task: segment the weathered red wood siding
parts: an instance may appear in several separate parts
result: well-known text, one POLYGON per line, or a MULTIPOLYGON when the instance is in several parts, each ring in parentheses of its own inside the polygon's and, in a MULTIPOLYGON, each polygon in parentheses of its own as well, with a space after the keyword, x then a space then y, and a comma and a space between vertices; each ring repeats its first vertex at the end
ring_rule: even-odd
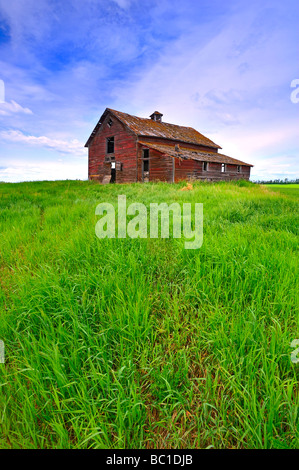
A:
POLYGON ((106 139, 109 137, 114 137, 114 150, 115 162, 122 162, 122 171, 116 170, 116 183, 132 182, 136 181, 136 136, 114 117, 108 114, 101 126, 97 134, 92 141, 89 147, 89 166, 88 171, 89 179, 96 179, 102 182, 103 177, 111 173, 111 165, 109 162, 105 162, 106 150, 106 139), (111 127, 108 126, 108 122, 111 117, 113 123, 111 127))
POLYGON ((226 164, 226 170, 223 174, 221 171, 221 163, 212 162, 208 162, 208 169, 203 171, 203 162, 199 161, 191 160, 182 160, 176 159, 175 172, 175 181, 197 179, 205 180, 210 181, 231 180, 244 179, 249 180, 250 174, 250 167, 242 165, 239 173, 237 170, 238 165, 226 164))
MULTIPOLYGON (((208 170, 203 171, 203 161, 187 160, 181 160, 174 158, 175 164, 174 176, 175 182, 182 180, 192 180, 197 179, 211 181, 231 180, 244 179, 249 180, 250 174, 250 167, 242 165, 240 173, 237 170, 237 165, 227 164, 225 173, 221 173, 221 163, 212 162, 208 162, 208 170)), ((149 149, 149 168, 150 176, 149 181, 162 181, 173 182, 173 158, 169 156, 165 156, 153 149, 149 149)), ((139 145, 140 147, 138 153, 138 181, 142 181, 142 150, 149 147, 139 145)))
MULTIPOLYGON (((241 166, 241 172, 237 173, 237 165, 227 164, 226 167, 226 172, 222 173, 221 170, 221 163, 212 162, 208 162, 208 171, 203 171, 203 161, 187 160, 180 160, 175 157, 175 181, 197 179, 211 181, 215 181, 237 179, 245 179, 249 180, 250 174, 250 167, 246 166, 241 166)), ((173 172, 172 165, 172 157, 163 156, 158 152, 150 148, 150 181, 164 181, 173 182, 172 174, 173 172)), ((209 151, 209 153, 217 153, 218 149, 181 142, 177 142, 181 147, 209 151)), ((174 141, 155 137, 146 137, 146 141, 158 144, 170 144, 175 146, 174 141)), ((139 163, 138 170, 138 181, 142 181, 142 168, 141 164, 142 150, 139 150, 138 159, 139 163)), ((141 149, 147 147, 142 145, 141 149)))
POLYGON ((238 165, 226 164, 226 170, 223 174, 221 171, 221 163, 212 162, 208 162, 208 169, 203 171, 203 162, 199 161, 191 160, 181 160, 183 161, 176 160, 175 175, 175 181, 179 181, 181 179, 198 179, 210 181, 216 181, 238 179, 244 179, 249 180, 250 174, 250 167, 244 165, 240 165, 240 173, 238 173, 238 165))
POLYGON ((175 159, 175 182, 182 180, 187 180, 194 179, 195 177, 195 168, 198 163, 193 160, 185 160, 175 159))
MULTIPOLYGON (((106 151, 106 138, 114 136, 114 152, 115 162, 122 163, 122 170, 116 170, 116 183, 129 183, 137 181, 142 182, 142 161, 143 149, 148 147, 137 143, 137 136, 114 116, 108 113, 98 132, 89 145, 89 156, 88 171, 89 179, 95 179, 102 182, 105 175, 111 175, 111 163, 105 161, 106 151), (111 127, 108 126, 109 119, 112 119, 113 123, 111 127)), ((174 177, 175 181, 197 179, 215 181, 237 179, 249 179, 250 175, 250 167, 246 166, 241 166, 241 172, 237 173, 237 165, 226 164, 226 172, 221 173, 221 163, 208 162, 208 171, 203 171, 203 162, 192 160, 180 160, 169 156, 165 156, 153 149, 149 149, 149 181, 160 181, 173 182, 173 160, 175 167, 174 177)), ((148 142, 173 145, 178 144, 182 147, 191 148, 217 153, 218 149, 209 147, 172 141, 173 140, 147 136, 139 138, 148 142)))
MULTIPOLYGON (((149 181, 159 181, 172 182, 172 172, 173 158, 169 156, 162 156, 161 153, 156 151, 152 149, 149 149, 149 181)), ((142 182, 142 161, 143 149, 149 148, 145 146, 139 146, 138 155, 138 181, 142 182)))
POLYGON ((234 180, 243 179, 249 180, 250 174, 250 167, 242 165, 240 165, 240 172, 237 171, 238 165, 230 164, 226 164, 226 171, 221 173, 221 163, 212 162, 208 162, 208 170, 204 171, 202 162, 196 162, 197 164, 195 170, 195 179, 202 179, 210 181, 230 180, 234 180))

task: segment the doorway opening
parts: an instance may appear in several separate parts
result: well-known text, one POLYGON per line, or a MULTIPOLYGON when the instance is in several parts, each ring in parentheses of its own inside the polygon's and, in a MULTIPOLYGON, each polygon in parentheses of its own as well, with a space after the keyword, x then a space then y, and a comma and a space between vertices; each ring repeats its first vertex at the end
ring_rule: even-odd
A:
POLYGON ((142 166, 142 181, 145 182, 149 182, 149 149, 143 149, 142 166))
POLYGON ((116 181, 116 166, 115 162, 111 162, 111 177, 110 181, 111 183, 115 183, 116 181))

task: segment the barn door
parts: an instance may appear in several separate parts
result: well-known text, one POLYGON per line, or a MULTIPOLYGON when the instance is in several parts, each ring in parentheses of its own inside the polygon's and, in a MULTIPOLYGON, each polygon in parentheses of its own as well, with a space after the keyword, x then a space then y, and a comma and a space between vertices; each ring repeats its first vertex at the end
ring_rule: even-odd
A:
POLYGON ((111 162, 111 176, 110 183, 115 183, 116 179, 116 166, 115 162, 111 162))
POLYGON ((149 182, 149 149, 145 149, 143 150, 142 167, 142 181, 145 182, 149 182))

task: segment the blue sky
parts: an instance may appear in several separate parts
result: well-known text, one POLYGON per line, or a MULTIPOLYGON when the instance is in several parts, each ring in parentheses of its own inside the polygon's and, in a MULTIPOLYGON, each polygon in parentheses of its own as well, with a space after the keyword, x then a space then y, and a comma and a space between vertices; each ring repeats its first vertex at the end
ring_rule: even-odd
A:
POLYGON ((108 107, 147 118, 156 108, 164 114, 163 119, 167 122, 194 127, 221 146, 223 153, 253 164, 252 179, 285 178, 291 179, 299 177, 299 103, 291 102, 291 82, 299 77, 298 45, 299 41, 299 0, 253 0, 249 2, 244 0, 149 0, 0 0, 0 181, 15 181, 53 179, 87 179, 87 150, 84 145, 104 109, 108 107))

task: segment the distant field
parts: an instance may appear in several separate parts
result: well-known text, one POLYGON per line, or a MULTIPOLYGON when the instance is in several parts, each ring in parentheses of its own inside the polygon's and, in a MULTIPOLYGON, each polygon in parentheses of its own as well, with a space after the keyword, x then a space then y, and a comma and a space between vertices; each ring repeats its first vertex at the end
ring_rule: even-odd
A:
POLYGON ((272 184, 270 185, 265 185, 269 190, 278 191, 282 193, 291 197, 299 198, 299 184, 284 184, 286 185, 280 184, 272 184))
POLYGON ((286 188, 291 189, 299 189, 299 184, 293 183, 289 183, 291 184, 267 184, 264 186, 270 187, 283 188, 288 189, 286 188))
POLYGON ((298 390, 299 364, 291 363, 291 342, 299 336, 298 305, 298 188, 263 186, 246 183, 195 183, 192 191, 180 191, 184 184, 163 184, 100 185, 91 182, 60 181, 0 185, 0 303, 1 309, 0 338, 5 344, 6 362, 0 365, 0 448, 299 448, 298 420, 299 399, 298 390), (95 235, 95 208, 101 201, 116 204, 118 194, 126 194, 128 203, 141 201, 148 207, 151 202, 201 202, 204 206, 204 242, 199 250, 185 250, 183 239, 98 239, 95 235))

